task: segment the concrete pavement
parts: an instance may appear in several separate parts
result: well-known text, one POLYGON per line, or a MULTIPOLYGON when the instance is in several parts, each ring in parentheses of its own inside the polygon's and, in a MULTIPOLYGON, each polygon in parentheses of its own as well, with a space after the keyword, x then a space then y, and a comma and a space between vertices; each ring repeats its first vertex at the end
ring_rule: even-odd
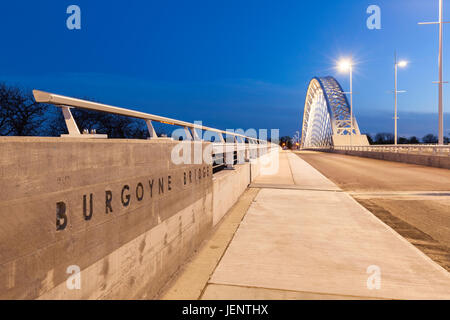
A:
POLYGON ((430 259, 359 204, 350 196, 304 161, 292 153, 281 153, 279 174, 262 177, 253 182, 255 187, 262 188, 247 212, 234 237, 211 277, 202 295, 202 299, 450 299, 450 274, 430 259), (380 289, 373 288, 377 283, 376 279, 380 279, 380 289))
POLYGON ((440 265, 450 272, 450 170, 402 163, 329 153, 302 151, 295 153, 315 168, 349 194, 367 209, 440 265))

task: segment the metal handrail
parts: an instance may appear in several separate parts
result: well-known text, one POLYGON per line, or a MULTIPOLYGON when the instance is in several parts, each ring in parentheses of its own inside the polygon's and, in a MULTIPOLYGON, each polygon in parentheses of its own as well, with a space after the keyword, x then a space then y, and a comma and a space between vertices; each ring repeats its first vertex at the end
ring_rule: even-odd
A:
POLYGON ((450 145, 446 145, 428 144, 400 144, 396 145, 392 144, 388 144, 384 145, 364 145, 344 146, 334 146, 334 148, 343 147, 367 147, 372 148, 391 147, 401 148, 404 147, 419 147, 424 148, 429 147, 446 148, 450 147, 450 145))
POLYGON ((99 111, 118 115, 131 117, 145 120, 150 134, 150 139, 154 139, 158 138, 151 121, 184 127, 187 140, 202 141, 195 129, 214 132, 219 135, 220 141, 212 143, 213 167, 213 172, 216 173, 226 168, 231 169, 237 164, 241 164, 245 161, 250 161, 259 157, 279 146, 270 142, 241 134, 222 130, 160 116, 126 109, 74 98, 59 95, 36 90, 33 90, 33 94, 37 103, 49 103, 61 108, 69 134, 62 137, 89 138, 107 138, 107 135, 88 134, 81 134, 70 110, 72 108, 76 108, 99 111), (224 140, 224 134, 229 137, 233 137, 232 141, 224 140))
POLYGON ((423 153, 445 156, 445 155, 450 156, 450 145, 372 145, 370 146, 335 146, 331 149, 337 150, 348 151, 362 151, 369 152, 373 151, 380 152, 387 152, 415 154, 425 154, 423 153))
POLYGON ((188 133, 187 128, 191 129, 194 140, 202 140, 196 137, 195 129, 208 131, 218 133, 222 142, 226 142, 225 141, 222 135, 223 134, 237 138, 237 137, 245 139, 255 144, 262 144, 266 145, 267 141, 261 140, 253 137, 209 127, 169 118, 141 112, 126 109, 89 101, 80 99, 73 98, 55 94, 37 90, 33 90, 33 94, 36 102, 43 103, 48 103, 62 108, 69 132, 69 136, 85 136, 80 133, 71 113, 69 108, 76 108, 99 111, 119 115, 131 117, 146 120, 149 130, 151 138, 156 138, 156 133, 151 123, 153 121, 166 124, 180 126, 185 128, 187 135, 188 133))

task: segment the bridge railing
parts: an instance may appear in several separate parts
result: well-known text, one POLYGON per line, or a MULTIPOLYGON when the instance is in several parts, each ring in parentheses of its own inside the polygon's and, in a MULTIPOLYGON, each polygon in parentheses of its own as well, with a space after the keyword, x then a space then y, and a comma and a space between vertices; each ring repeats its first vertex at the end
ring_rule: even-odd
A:
POLYGON ((259 144, 253 143, 213 143, 212 160, 213 158, 213 169, 214 173, 222 170, 226 168, 232 168, 232 166, 244 163, 258 158, 268 153, 273 149, 278 149, 278 145, 273 144, 269 143, 264 144, 264 143, 259 144))
POLYGON ((388 153, 395 153, 414 154, 423 155, 446 156, 450 156, 450 145, 443 145, 445 146, 437 145, 373 145, 369 146, 335 146, 332 148, 336 150, 351 151, 379 152, 388 153))
POLYGON ((145 120, 148 128, 150 139, 159 139, 153 126, 152 122, 157 122, 170 125, 183 127, 186 136, 186 140, 193 141, 203 141, 203 135, 198 136, 198 131, 208 131, 217 135, 220 142, 212 143, 213 171, 217 172, 226 168, 232 169, 234 165, 243 163, 259 157, 265 154, 272 149, 278 149, 279 146, 264 140, 230 131, 226 131, 201 125, 196 123, 192 123, 155 115, 84 100, 64 96, 36 90, 32 90, 35 98, 36 102, 52 104, 61 108, 68 131, 67 135, 61 137, 70 138, 107 139, 108 135, 98 134, 94 132, 80 131, 72 114, 70 108, 76 108, 97 111, 145 120))

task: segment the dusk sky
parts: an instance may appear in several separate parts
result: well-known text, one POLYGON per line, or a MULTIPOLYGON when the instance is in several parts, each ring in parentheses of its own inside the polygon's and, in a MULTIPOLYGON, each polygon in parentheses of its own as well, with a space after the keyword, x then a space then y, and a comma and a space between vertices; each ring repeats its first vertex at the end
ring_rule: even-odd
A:
MULTIPOLYGON (((409 66, 399 71, 399 89, 408 91, 399 97, 399 136, 437 134, 437 85, 431 82, 438 80, 438 26, 418 26, 420 21, 435 21, 438 17, 438 0, 381 0, 249 1, 245 0, 139 1, 15 1, 2 1, 0 13, 2 40, 0 55, 0 81, 69 96, 88 97, 100 102, 187 121, 202 120, 205 125, 220 128, 279 128, 282 135, 293 135, 301 126, 305 96, 309 81, 315 76, 335 76, 344 88, 348 90, 348 75, 339 73, 334 66, 340 57, 352 57, 356 63, 354 78, 354 110, 362 132, 393 132, 393 96, 394 76, 393 62, 395 49, 399 57, 409 61, 409 66), (81 8, 81 30, 68 30, 66 26, 66 8, 74 3, 81 8), (369 30, 366 25, 368 5, 380 5, 382 30, 369 30)), ((444 79, 450 81, 450 25, 446 25, 444 36, 444 79)), ((450 134, 450 92, 447 86, 444 92, 445 134, 450 134)), ((445 17, 450 18, 450 1, 445 1, 445 17)))

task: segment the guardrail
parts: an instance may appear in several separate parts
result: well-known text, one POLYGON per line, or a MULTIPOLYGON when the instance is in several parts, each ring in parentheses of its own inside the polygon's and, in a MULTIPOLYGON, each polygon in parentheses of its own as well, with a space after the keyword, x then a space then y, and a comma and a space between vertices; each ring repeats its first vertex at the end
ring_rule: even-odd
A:
POLYGON ((36 102, 52 104, 61 108, 69 134, 61 137, 73 138, 108 139, 107 135, 85 132, 81 133, 70 110, 72 108, 76 108, 103 112, 145 120, 148 128, 150 139, 159 139, 153 126, 152 122, 157 122, 165 124, 183 127, 187 140, 192 141, 203 141, 196 130, 213 132, 218 135, 220 142, 213 144, 212 152, 213 166, 213 172, 215 173, 225 169, 232 169, 234 165, 255 159, 265 154, 272 148, 279 148, 278 146, 267 141, 233 132, 227 131, 169 118, 112 106, 104 104, 83 100, 50 93, 37 90, 33 90, 33 94, 36 102))
POLYGON ((333 150, 354 151, 376 152, 393 153, 414 154, 423 155, 446 156, 450 156, 450 145, 443 145, 445 146, 437 145, 373 145, 369 146, 333 146, 333 150))

